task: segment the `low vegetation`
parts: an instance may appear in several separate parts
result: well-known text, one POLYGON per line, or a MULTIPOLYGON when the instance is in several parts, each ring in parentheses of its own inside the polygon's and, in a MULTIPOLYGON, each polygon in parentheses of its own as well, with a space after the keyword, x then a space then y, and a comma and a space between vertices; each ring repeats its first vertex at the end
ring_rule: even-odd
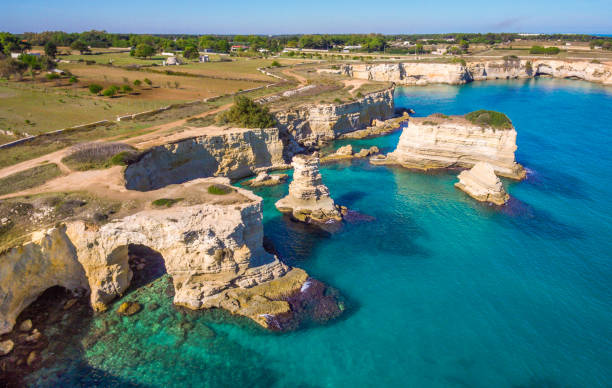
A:
POLYGON ((512 129, 512 124, 509 118, 504 114, 499 112, 488 110, 479 110, 466 114, 465 117, 466 119, 474 124, 485 127, 491 127, 497 129, 512 129))
POLYGON ((73 152, 61 161, 74 170, 83 171, 95 169, 102 169, 111 167, 117 165, 126 165, 136 160, 138 156, 138 152, 132 147, 126 144, 120 143, 87 143, 78 145, 73 148, 73 152))
POLYGON ((221 124, 229 124, 247 128, 267 128, 274 127, 276 124, 274 117, 270 113, 268 108, 256 103, 248 97, 242 96, 236 96, 234 100, 234 105, 228 110, 218 115, 218 122, 221 124))
POLYGON ((151 204, 157 207, 167 207, 167 208, 171 207, 175 204, 183 200, 183 198, 175 198, 177 199, 171 198, 159 198, 161 199, 154 200, 151 204))
POLYGON ((231 193, 233 190, 231 188, 224 185, 216 184, 212 184, 214 185, 209 186, 207 190, 209 194, 218 195, 225 195, 231 193))
POLYGON ((61 171, 57 165, 53 163, 49 163, 16 173, 0 179, 0 195, 4 195, 25 190, 42 185, 46 182, 61 175, 61 171))
POLYGON ((552 55, 556 55, 560 53, 560 49, 557 47, 550 47, 536 46, 532 46, 529 52, 531 54, 537 54, 552 55))

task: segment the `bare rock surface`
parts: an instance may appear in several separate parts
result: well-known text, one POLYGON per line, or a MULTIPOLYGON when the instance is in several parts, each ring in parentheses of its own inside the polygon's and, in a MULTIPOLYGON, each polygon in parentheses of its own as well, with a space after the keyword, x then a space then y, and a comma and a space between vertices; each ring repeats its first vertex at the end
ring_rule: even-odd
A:
POLYGON ((278 210, 284 213, 289 214, 295 219, 302 222, 323 223, 331 221, 339 221, 343 218, 340 207, 336 205, 330 196, 329 189, 323 184, 321 175, 319 169, 319 157, 317 152, 313 155, 297 155, 293 158, 292 165, 294 169, 293 179, 289 186, 289 194, 275 203, 278 210))
POLYGON ((289 175, 285 174, 269 174, 268 172, 262 171, 254 178, 246 181, 242 183, 243 185, 253 187, 272 186, 277 185, 286 181, 289 175))
POLYGON ((495 174, 493 167, 489 163, 479 162, 469 170, 462 171, 458 176, 459 181, 454 185, 478 201, 492 203, 496 205, 503 205, 508 201, 509 196, 504 189, 502 182, 495 174))

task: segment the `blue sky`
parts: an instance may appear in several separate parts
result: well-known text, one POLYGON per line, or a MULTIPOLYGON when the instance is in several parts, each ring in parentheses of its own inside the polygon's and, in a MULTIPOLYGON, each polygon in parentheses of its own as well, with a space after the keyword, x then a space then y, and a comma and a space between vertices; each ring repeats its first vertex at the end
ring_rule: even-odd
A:
POLYGON ((381 1, 371 0, 308 0, 300 2, 289 0, 236 0, 232 1, 152 0, 105 0, 101 1, 81 0, 9 0, 2 7, 3 11, 0 20, 0 31, 18 32, 53 30, 76 32, 93 29, 106 30, 110 32, 220 34, 245 33, 268 34, 299 33, 341 33, 345 32, 366 33, 372 32, 389 33, 478 32, 532 32, 597 33, 612 34, 612 0, 517 0, 507 1, 485 0, 466 1, 452 0, 430 0, 426 1, 392 0, 381 1))

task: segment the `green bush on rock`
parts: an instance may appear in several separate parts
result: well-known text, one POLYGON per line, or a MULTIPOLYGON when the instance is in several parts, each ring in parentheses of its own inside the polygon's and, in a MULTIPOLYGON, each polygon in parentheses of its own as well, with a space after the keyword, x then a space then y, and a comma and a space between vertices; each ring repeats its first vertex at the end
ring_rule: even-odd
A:
POLYGON ((504 114, 499 112, 488 110, 479 110, 466 114, 465 117, 466 119, 474 124, 479 125, 485 127, 491 127, 497 129, 512 129, 512 123, 508 117, 504 114))
POLYGON ((218 116, 218 122, 222 124, 230 124, 248 128, 268 128, 273 127, 277 124, 274 118, 270 113, 268 108, 256 103, 252 100, 244 96, 236 96, 234 100, 234 105, 229 109, 218 116))

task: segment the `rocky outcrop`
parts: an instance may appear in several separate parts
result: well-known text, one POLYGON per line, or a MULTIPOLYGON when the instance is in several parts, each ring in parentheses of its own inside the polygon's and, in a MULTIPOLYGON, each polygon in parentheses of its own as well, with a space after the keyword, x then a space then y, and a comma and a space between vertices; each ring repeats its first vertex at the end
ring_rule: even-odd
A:
POLYGON ((427 170, 431 169, 460 167, 469 169, 479 162, 485 162, 490 164, 498 175, 514 179, 521 179, 525 177, 525 170, 520 164, 516 163, 514 154, 517 148, 516 141, 516 130, 512 127, 508 129, 497 129, 474 124, 468 121, 462 116, 448 116, 435 115, 424 118, 411 118, 407 126, 401 134, 396 150, 383 157, 371 158, 370 161, 375 164, 398 164, 408 168, 427 170))
POLYGON ((340 135, 337 139, 361 139, 382 136, 392 133, 400 129, 406 123, 409 118, 408 112, 404 112, 401 116, 386 120, 374 120, 371 126, 358 130, 340 135))
POLYGON ((575 78, 605 84, 612 84, 612 65, 582 61, 566 61, 549 59, 521 60, 517 58, 507 58, 498 60, 475 62, 470 62, 465 65, 458 63, 418 63, 410 62, 387 64, 367 64, 345 65, 343 69, 344 74, 357 78, 378 81, 390 81, 400 85, 423 85, 435 83, 452 84, 462 84, 476 80, 527 78, 544 75, 560 78, 575 78))
POLYGON ((483 202, 489 202, 500 206, 505 204, 508 200, 509 196, 504 190, 502 182, 495 174, 493 167, 489 163, 478 162, 469 170, 462 171, 458 176, 459 182, 455 183, 455 186, 465 192, 476 200, 483 202))
POLYGON ((258 172, 258 175, 254 178, 241 183, 245 186, 256 187, 268 186, 272 186, 277 185, 286 181, 289 176, 286 174, 270 174, 266 171, 258 172))
POLYGON ((252 175, 255 169, 263 167, 285 166, 284 154, 284 147, 277 128, 268 129, 231 129, 221 134, 201 136, 159 146, 153 148, 143 155, 138 162, 130 165, 125 172, 126 188, 136 190, 151 190, 163 187, 170 184, 180 183, 197 178, 219 176, 237 179, 252 175))
POLYGON ((89 292, 92 307, 97 311, 104 311, 111 302, 127 290, 133 275, 129 265, 128 248, 132 245, 143 245, 161 254, 168 274, 172 277, 175 291, 173 303, 193 309, 220 307, 251 318, 266 327, 280 313, 286 322, 292 317, 292 309, 283 297, 294 294, 309 278, 303 271, 288 266, 263 249, 262 199, 246 190, 236 189, 229 200, 212 204, 205 200, 211 180, 195 180, 180 186, 187 198, 170 208, 160 209, 150 208, 100 225, 93 225, 81 220, 72 220, 47 230, 36 233, 30 242, 9 250, 0 257, 0 334, 11 330, 19 313, 48 288, 59 285, 71 290, 89 292), (193 203, 191 197, 202 192, 199 203, 193 203))
POLYGON ((363 158, 378 154, 379 152, 378 147, 374 146, 368 148, 364 148, 359 151, 355 153, 351 144, 345 146, 338 148, 335 153, 330 154, 322 158, 320 162, 328 162, 340 160, 347 160, 357 158, 363 158))
POLYGON ((382 91, 371 93, 356 101, 337 105, 329 104, 309 105, 286 111, 276 112, 274 114, 279 124, 279 129, 302 146, 310 147, 320 145, 337 138, 343 134, 366 128, 375 120, 385 120, 394 116, 393 87, 382 91))
POLYGON ((342 220, 342 209, 335 204, 329 193, 329 189, 322 183, 322 177, 319 171, 319 158, 317 153, 313 155, 297 155, 293 158, 292 165, 294 169, 293 179, 289 186, 289 194, 285 197, 276 202, 276 206, 279 211, 286 214, 299 221, 313 223, 323 223, 342 220))

